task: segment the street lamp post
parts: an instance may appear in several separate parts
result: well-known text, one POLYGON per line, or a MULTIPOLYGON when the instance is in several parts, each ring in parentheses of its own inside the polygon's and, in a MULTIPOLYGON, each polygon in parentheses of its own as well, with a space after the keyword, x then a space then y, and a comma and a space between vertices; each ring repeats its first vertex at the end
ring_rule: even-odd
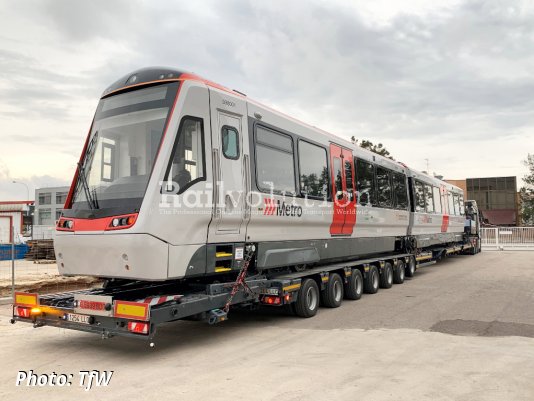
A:
POLYGON ((26 199, 27 201, 31 200, 29 198, 29 188, 27 184, 26 183, 14 180, 11 182, 15 184, 20 184, 25 186, 26 188, 27 193, 27 197, 26 199))

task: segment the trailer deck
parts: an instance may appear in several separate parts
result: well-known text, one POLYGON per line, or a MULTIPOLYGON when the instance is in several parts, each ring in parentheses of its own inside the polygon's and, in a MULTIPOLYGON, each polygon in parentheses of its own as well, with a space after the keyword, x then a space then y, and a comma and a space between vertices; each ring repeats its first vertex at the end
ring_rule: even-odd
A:
POLYGON ((376 257, 318 266, 299 271, 259 274, 247 277, 240 287, 235 279, 224 282, 194 282, 182 280, 159 282, 131 281, 111 281, 101 288, 97 288, 43 295, 23 293, 15 293, 12 323, 19 321, 33 324, 35 327, 50 326, 95 333, 107 338, 114 336, 125 336, 147 340, 152 344, 159 324, 185 319, 202 320, 212 324, 227 320, 229 306, 236 307, 280 306, 297 303, 299 297, 308 296, 302 292, 303 284, 308 280, 314 281, 322 296, 329 288, 330 278, 339 276, 346 288, 355 275, 362 275, 362 288, 358 291, 363 292, 363 285, 377 286, 366 292, 373 293, 378 291, 378 283, 371 282, 370 274, 376 269, 380 276, 380 285, 389 288, 393 282, 384 281, 389 269, 392 273, 402 271, 402 278, 396 276, 398 280, 404 281, 404 268, 410 277, 417 268, 436 263, 441 257, 457 253, 470 252, 471 246, 469 242, 416 254, 405 253, 380 255, 376 257))

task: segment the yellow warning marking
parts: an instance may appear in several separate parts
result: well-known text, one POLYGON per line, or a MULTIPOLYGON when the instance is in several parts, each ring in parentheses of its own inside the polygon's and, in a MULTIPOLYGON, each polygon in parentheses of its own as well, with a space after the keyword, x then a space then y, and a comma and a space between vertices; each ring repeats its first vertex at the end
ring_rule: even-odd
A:
POLYGON ((224 252, 216 252, 216 257, 228 257, 232 256, 232 253, 224 252))
POLYGON ((20 305, 36 306, 38 303, 36 294, 31 294, 15 293, 15 304, 20 305))
POLYGON ((299 289, 301 286, 301 284, 294 284, 292 285, 288 285, 290 286, 283 287, 283 291, 289 291, 299 289))
POLYGON ((117 303, 116 308, 115 314, 132 316, 133 317, 145 318, 147 314, 147 306, 145 305, 134 305, 121 303, 117 303))
POLYGON ((215 272, 224 272, 232 270, 231 268, 223 267, 216 267, 215 270, 215 272))

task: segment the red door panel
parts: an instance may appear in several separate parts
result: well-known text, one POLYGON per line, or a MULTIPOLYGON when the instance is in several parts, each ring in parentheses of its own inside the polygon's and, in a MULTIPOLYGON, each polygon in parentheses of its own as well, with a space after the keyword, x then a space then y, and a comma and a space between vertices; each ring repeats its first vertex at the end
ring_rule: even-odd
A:
POLYGON ((332 194, 334 207, 332 221, 330 228, 330 234, 335 235, 339 235, 343 234, 343 227, 345 218, 344 214, 344 210, 342 206, 344 194, 344 183, 342 163, 342 151, 340 147, 335 145, 330 145, 331 175, 332 194))
POLYGON ((344 208, 345 210, 345 219, 342 233, 348 235, 352 234, 354 226, 356 222, 356 198, 354 189, 355 185, 354 180, 355 174, 352 151, 345 149, 342 150, 345 181, 345 192, 346 198, 345 200, 346 204, 344 208))
POLYGON ((330 148, 331 182, 334 208, 330 232, 331 235, 348 235, 352 234, 356 219, 356 214, 355 209, 356 201, 354 191, 354 169, 352 153, 350 150, 344 149, 337 145, 331 143, 330 148))

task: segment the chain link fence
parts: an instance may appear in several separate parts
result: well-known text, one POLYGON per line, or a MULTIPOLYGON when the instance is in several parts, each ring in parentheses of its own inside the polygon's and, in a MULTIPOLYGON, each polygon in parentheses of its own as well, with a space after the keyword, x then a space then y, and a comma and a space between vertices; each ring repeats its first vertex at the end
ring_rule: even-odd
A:
POLYGON ((10 244, 0 244, 0 298, 10 297, 12 292, 12 271, 14 271, 15 285, 15 291, 37 292, 43 294, 86 288, 100 284, 101 280, 90 277, 66 277, 59 274, 58 267, 54 259, 53 242, 54 227, 46 226, 33 226, 33 239, 23 243, 16 243, 14 247, 10 244), (12 263, 12 249, 15 250, 15 259, 12 263))

